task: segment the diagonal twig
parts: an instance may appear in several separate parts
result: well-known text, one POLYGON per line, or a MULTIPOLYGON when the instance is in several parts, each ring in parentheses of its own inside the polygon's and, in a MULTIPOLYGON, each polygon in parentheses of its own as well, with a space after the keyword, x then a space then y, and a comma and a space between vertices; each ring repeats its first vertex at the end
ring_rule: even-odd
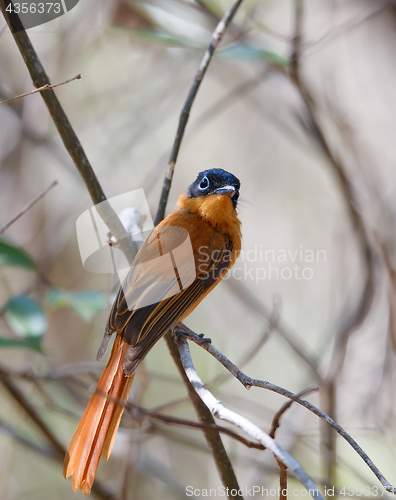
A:
POLYGON ((0 106, 7 103, 36 93, 41 92, 44 90, 50 90, 60 86, 64 85, 77 79, 81 79, 81 74, 78 74, 78 75, 61 83, 57 84, 52 84, 54 85, 47 84, 30 92, 25 93, 8 99, 1 102, 0 101, 0 106))
POLYGON ((272 452, 285 466, 291 470, 299 481, 305 486, 309 493, 314 498, 323 499, 323 498, 318 488, 310 476, 304 470, 298 462, 275 442, 271 437, 247 419, 225 407, 221 402, 216 399, 204 385, 197 373, 193 364, 187 341, 185 337, 181 335, 176 335, 176 341, 184 368, 187 375, 195 390, 202 400, 210 410, 213 415, 238 427, 258 441, 272 452))
MULTIPOLYGON (((213 34, 210 44, 205 53, 180 116, 178 128, 170 156, 155 220, 155 226, 164 218, 175 166, 189 116, 190 111, 200 86, 215 50, 235 15, 243 0, 234 0, 230 8, 224 15, 213 34)), ((205 437, 210 448, 220 476, 224 486, 237 490, 237 498, 242 499, 237 479, 231 463, 224 446, 219 433, 212 433, 204 431, 205 437)), ((200 421, 204 423, 214 424, 214 420, 209 410, 196 394, 184 370, 175 341, 170 331, 164 337, 172 357, 187 388, 189 396, 200 421)))
MULTIPOLYGON (((66 452, 65 448, 58 438, 36 410, 25 395, 14 382, 6 371, 0 366, 0 382, 7 391, 24 411, 25 413, 46 438, 51 445, 53 454, 56 460, 62 464, 66 452)), ((96 481, 92 489, 93 493, 103 500, 115 500, 115 498, 100 482, 96 481)), ((28 443, 22 443, 26 445, 28 443)))
MULTIPOLYGON (((107 200, 102 188, 79 140, 53 90, 45 89, 40 92, 62 140, 69 154, 80 174, 95 205, 100 216, 115 237, 127 259, 131 264, 137 251, 136 246, 123 226, 116 213, 107 200)), ((34 85, 38 88, 51 85, 49 78, 19 18, 18 14, 6 11, 5 0, 0 0, 0 9, 11 31, 15 41, 28 69, 34 85)))
POLYGON ((166 415, 154 410, 148 410, 136 404, 129 402, 125 402, 102 391, 96 391, 100 394, 103 395, 106 399, 115 403, 120 406, 124 407, 129 413, 133 419, 142 422, 145 420, 154 420, 168 424, 181 426, 203 430, 211 432, 219 432, 225 434, 234 439, 242 443, 249 448, 253 448, 261 450, 266 448, 261 444, 247 439, 237 433, 226 427, 220 426, 214 423, 203 423, 166 415))
POLYGON ((205 53, 195 77, 182 111, 180 117, 177 131, 168 163, 167 169, 155 221, 156 226, 164 217, 174 172, 175 165, 177 160, 181 144, 189 117, 190 112, 199 88, 202 82, 208 67, 215 51, 236 14, 243 0, 234 0, 233 4, 220 21, 212 36, 210 44, 205 53))
MULTIPOLYGON (((317 380, 321 381, 321 375, 318 369, 318 363, 316 359, 310 355, 306 346, 299 341, 298 336, 294 331, 287 326, 283 319, 279 315, 274 328, 277 332, 293 350, 305 363, 310 369, 317 380)), ((271 320, 271 310, 257 298, 249 289, 246 285, 239 281, 237 287, 235 280, 229 279, 226 284, 232 292, 247 308, 253 311, 263 318, 269 325, 273 324, 271 320)))
MULTIPOLYGON (((234 489, 238 492, 240 489, 235 473, 219 433, 215 433, 203 430, 204 435, 211 452, 223 485, 231 490, 234 489)), ((165 334, 165 339, 166 343, 174 362, 187 389, 189 397, 200 422, 206 424, 215 424, 214 418, 209 410, 204 403, 199 397, 195 391, 184 369, 178 348, 171 332, 170 331, 165 334)), ((235 498, 243 500, 242 496, 237 494, 235 498)))
MULTIPOLYGON (((339 188, 344 200, 350 221, 356 235, 361 256, 363 261, 362 270, 364 281, 358 302, 354 308, 343 320, 336 335, 331 357, 329 373, 322 379, 322 398, 326 406, 326 411, 329 416, 336 418, 336 384, 345 361, 348 343, 351 336, 362 324, 366 318, 372 304, 375 290, 374 263, 374 253, 369 235, 356 192, 347 169, 339 155, 336 155, 321 124, 318 114, 318 107, 314 97, 301 72, 301 53, 302 27, 304 15, 304 7, 303 0, 294 0, 294 36, 292 42, 292 62, 290 74, 290 79, 299 93, 306 110, 314 140, 318 143, 329 163, 338 183, 339 188)), ((335 436, 328 428, 324 426, 322 436, 327 480, 328 484, 336 482, 335 475, 336 445, 335 436)))
POLYGON ((314 387, 312 388, 308 388, 296 394, 295 398, 292 399, 284 404, 278 411, 274 416, 272 421, 270 430, 268 434, 273 438, 275 438, 275 434, 277 430, 280 426, 280 420, 283 415, 292 405, 295 402, 303 396, 309 394, 313 392, 318 391, 318 388, 314 387))
MULTIPOLYGON (((247 375, 243 372, 209 342, 202 342, 202 338, 188 328, 190 334, 188 338, 207 351, 225 367, 238 380, 248 389, 255 387, 263 388, 284 396, 294 401, 307 409, 316 415, 330 426, 343 438, 348 442, 364 461, 372 471, 387 491, 396 494, 396 487, 389 483, 373 462, 352 437, 337 423, 333 419, 306 400, 300 398, 295 394, 281 387, 266 381, 255 379, 247 375)), ((177 334, 177 329, 173 331, 177 334)), ((183 328, 187 328, 184 324, 183 328)))
POLYGON ((58 185, 58 181, 55 180, 45 191, 35 198, 27 205, 21 210, 21 212, 5 225, 4 226, 0 228, 0 235, 2 234, 13 224, 29 210, 39 201, 53 188, 58 185))

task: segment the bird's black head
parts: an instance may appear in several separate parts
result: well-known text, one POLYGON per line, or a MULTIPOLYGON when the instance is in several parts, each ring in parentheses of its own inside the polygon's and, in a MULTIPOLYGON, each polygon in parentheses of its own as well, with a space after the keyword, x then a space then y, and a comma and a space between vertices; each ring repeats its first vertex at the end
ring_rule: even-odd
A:
POLYGON ((233 203, 234 208, 236 208, 239 196, 240 180, 232 174, 222 169, 210 169, 199 173, 197 179, 188 188, 185 195, 191 198, 197 198, 209 195, 218 195, 220 194, 229 196, 233 203))

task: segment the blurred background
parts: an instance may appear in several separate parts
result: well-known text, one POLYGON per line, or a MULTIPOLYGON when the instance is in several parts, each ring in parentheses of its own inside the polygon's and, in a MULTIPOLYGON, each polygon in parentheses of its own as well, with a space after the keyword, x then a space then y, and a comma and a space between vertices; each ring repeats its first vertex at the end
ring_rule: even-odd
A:
MULTIPOLYGON (((266 380, 296 392, 315 385, 320 391, 306 397, 330 415, 354 437, 391 483, 396 481, 395 424, 396 312, 395 308, 396 264, 395 85, 396 3, 377 0, 246 0, 217 50, 196 98, 174 175, 167 213, 200 170, 218 167, 230 171, 241 180, 240 216, 243 228, 243 252, 232 273, 185 322, 191 329, 212 338, 214 345, 252 377, 266 380)), ((117 284, 112 274, 86 272, 81 261, 76 234, 76 220, 92 203, 85 186, 62 143, 40 94, 0 105, 0 228, 5 225, 56 179, 59 184, 0 235, 0 487, 4 500, 82 498, 63 477, 61 464, 47 435, 38 429, 37 420, 42 420, 62 446, 67 446, 106 360, 94 361, 117 284)), ((55 90, 108 198, 143 187, 154 219, 181 109, 215 27, 232 2, 228 0, 82 0, 70 13, 27 32, 53 84, 82 74, 82 78, 55 90)), ((221 483, 202 431, 148 421, 140 423, 125 413, 110 461, 99 466, 97 482, 117 499, 186 498, 186 486, 217 488, 221 483)), ((284 417, 276 438, 320 485, 334 485, 339 493, 343 487, 370 487, 366 496, 389 495, 354 450, 305 409, 295 404, 284 417)), ((163 339, 148 355, 136 378, 130 399, 146 408, 189 419, 197 418, 163 339)), ((286 399, 262 389, 246 390, 200 347, 190 345, 197 372, 217 398, 267 431, 274 415, 286 399)), ((278 465, 269 451, 252 450, 226 436, 222 436, 241 487, 257 485, 277 489, 279 479, 278 465)), ((4 18, 0 18, 0 102, 33 89, 33 84, 4 18)), ((289 487, 302 487, 290 476, 289 487)))

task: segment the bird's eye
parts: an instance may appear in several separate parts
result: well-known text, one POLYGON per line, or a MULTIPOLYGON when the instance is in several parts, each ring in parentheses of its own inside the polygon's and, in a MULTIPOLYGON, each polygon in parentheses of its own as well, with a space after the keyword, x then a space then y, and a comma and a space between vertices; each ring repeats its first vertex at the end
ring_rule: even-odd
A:
POLYGON ((203 191, 204 190, 208 188, 209 184, 209 180, 207 176, 205 176, 201 181, 198 187, 199 187, 199 189, 203 191))

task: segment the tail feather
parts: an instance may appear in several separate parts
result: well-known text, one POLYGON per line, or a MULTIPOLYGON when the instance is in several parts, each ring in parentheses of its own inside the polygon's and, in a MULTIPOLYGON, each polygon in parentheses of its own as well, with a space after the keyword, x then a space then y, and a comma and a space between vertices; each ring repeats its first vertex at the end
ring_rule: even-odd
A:
MULTIPOLYGON (((111 454, 115 439, 120 422, 124 409, 124 407, 119 405, 115 405, 113 411, 110 423, 104 443, 102 452, 101 456, 107 461, 111 454)), ((126 381, 123 386, 122 391, 118 398, 123 401, 127 401, 128 396, 132 386, 134 374, 126 379, 126 381)))
POLYGON ((63 472, 65 478, 72 476, 72 485, 75 492, 80 486, 82 491, 86 495, 90 492, 99 463, 100 457, 109 458, 120 422, 124 407, 106 397, 106 395, 126 402, 134 377, 125 377, 123 366, 128 346, 119 334, 115 340, 110 359, 98 384, 97 388, 90 401, 82 417, 75 433, 70 443, 65 459, 63 472))

